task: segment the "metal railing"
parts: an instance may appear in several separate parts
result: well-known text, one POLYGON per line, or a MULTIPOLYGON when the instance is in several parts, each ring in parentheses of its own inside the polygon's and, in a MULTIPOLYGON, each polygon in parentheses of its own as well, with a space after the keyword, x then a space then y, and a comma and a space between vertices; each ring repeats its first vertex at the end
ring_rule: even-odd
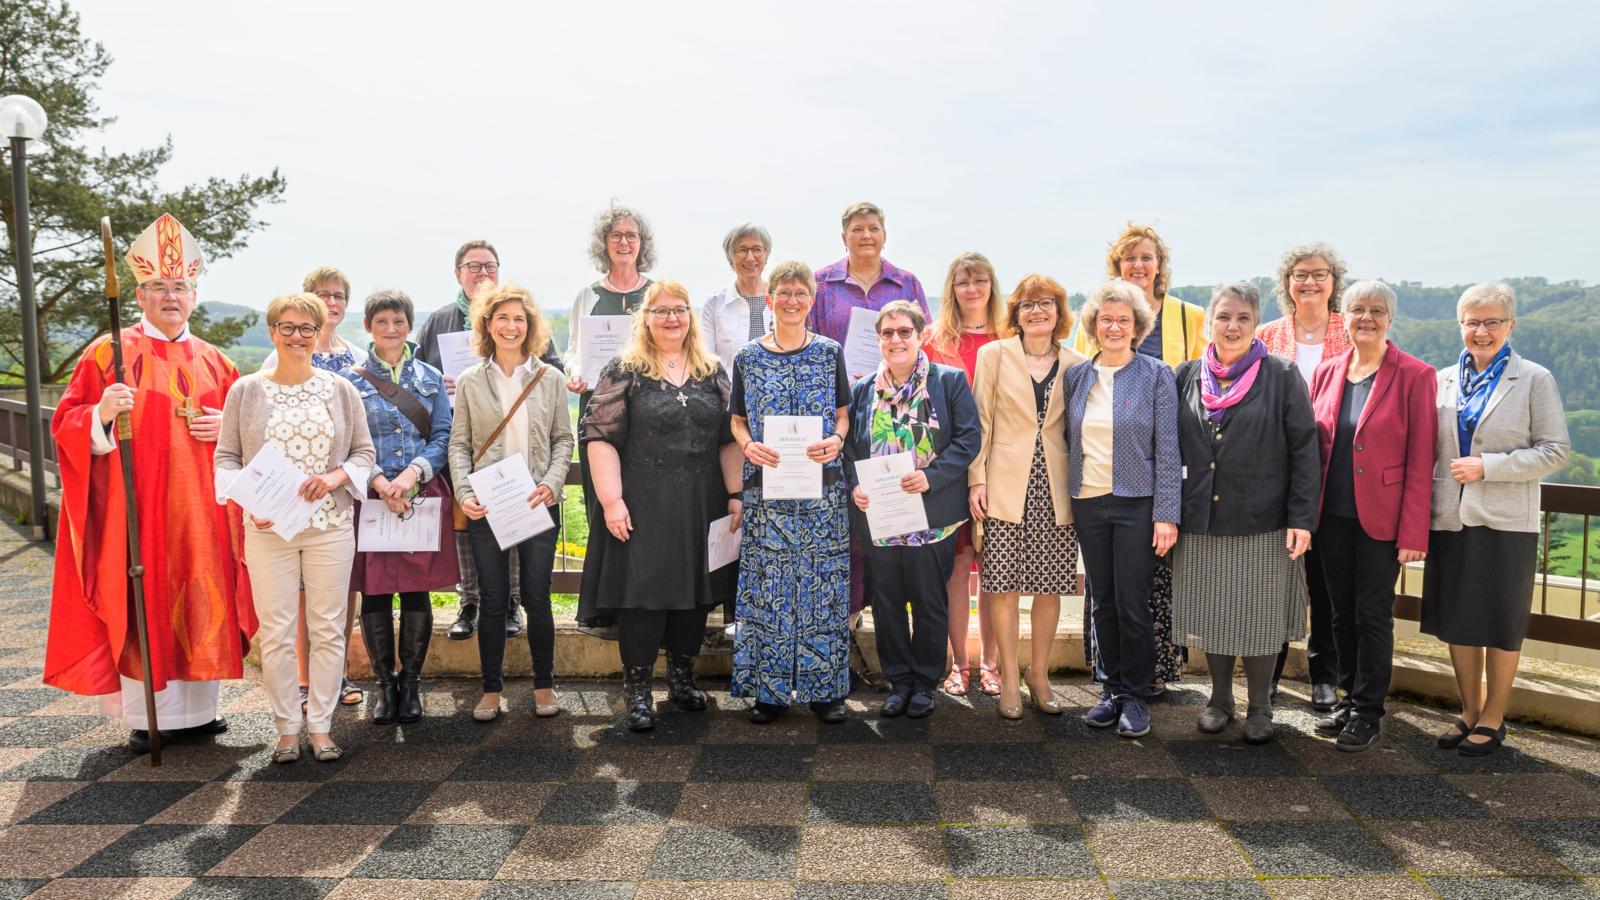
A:
MULTIPOLYGON (((30 461, 30 451, 27 424, 27 403, 21 399, 0 398, 0 451, 9 454, 13 471, 23 471, 30 461)), ((46 425, 44 436, 45 469, 49 486, 59 490, 61 485, 54 444, 48 425, 54 413, 54 407, 46 406, 41 408, 46 425)))

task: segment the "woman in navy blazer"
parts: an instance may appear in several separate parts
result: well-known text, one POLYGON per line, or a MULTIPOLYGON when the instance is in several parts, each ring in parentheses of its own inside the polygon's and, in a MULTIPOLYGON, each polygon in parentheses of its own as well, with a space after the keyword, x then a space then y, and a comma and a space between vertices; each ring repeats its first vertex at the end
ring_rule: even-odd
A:
POLYGON ((1426 558, 1436 423, 1436 377, 1433 368, 1396 348, 1386 337, 1396 311, 1396 294, 1379 281, 1360 281, 1344 290, 1340 307, 1353 349, 1318 366, 1311 381, 1312 404, 1318 428, 1323 472, 1322 498, 1317 533, 1331 605, 1343 697, 1331 715, 1316 722, 1317 733, 1336 738, 1339 750, 1363 751, 1377 742, 1392 670, 1394 585, 1401 565, 1426 558))
POLYGON ((1135 352, 1135 347, 1153 326, 1154 316, 1140 289, 1119 279, 1102 283, 1090 293, 1080 313, 1081 328, 1089 329, 1099 350, 1091 359, 1068 370, 1063 377, 1069 470, 1068 483, 1086 574, 1104 679, 1101 698, 1084 716, 1091 727, 1117 726, 1119 735, 1136 738, 1149 732, 1148 701, 1155 675, 1155 637, 1150 600, 1157 556, 1165 556, 1176 540, 1181 511, 1181 464, 1177 425, 1177 398, 1174 372, 1161 360, 1135 352))
POLYGON ((879 311, 875 325, 883 358, 877 372, 859 379, 852 388, 846 471, 857 511, 867 510, 870 501, 860 486, 854 461, 904 452, 913 453, 917 468, 899 481, 903 491, 922 494, 928 529, 873 539, 860 512, 854 516, 863 549, 866 593, 872 609, 880 665, 893 690, 880 709, 883 716, 925 716, 934 709, 934 692, 946 670, 947 624, 946 580, 953 564, 956 532, 967 519, 967 472, 982 442, 976 404, 962 370, 930 363, 921 349, 927 323, 920 308, 905 301, 893 301, 879 311), (906 605, 911 605, 911 622, 907 622, 906 605))

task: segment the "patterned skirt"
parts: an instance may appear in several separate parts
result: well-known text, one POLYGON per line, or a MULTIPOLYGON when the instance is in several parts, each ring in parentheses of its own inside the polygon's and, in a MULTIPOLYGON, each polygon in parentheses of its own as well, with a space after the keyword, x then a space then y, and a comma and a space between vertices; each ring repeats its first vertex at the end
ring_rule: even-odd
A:
POLYGON ((1276 655, 1285 642, 1299 640, 1305 635, 1307 600, 1304 559, 1291 560, 1286 550, 1286 530, 1243 536, 1182 533, 1174 552, 1174 601, 1173 632, 1193 651, 1235 656, 1276 655))
POLYGON ((979 563, 982 588, 986 593, 1065 594, 1072 590, 1079 559, 1079 548, 1074 527, 1057 525, 1050 490, 1042 440, 1037 438, 1027 484, 1022 521, 1015 523, 989 518, 984 523, 984 547, 979 563))

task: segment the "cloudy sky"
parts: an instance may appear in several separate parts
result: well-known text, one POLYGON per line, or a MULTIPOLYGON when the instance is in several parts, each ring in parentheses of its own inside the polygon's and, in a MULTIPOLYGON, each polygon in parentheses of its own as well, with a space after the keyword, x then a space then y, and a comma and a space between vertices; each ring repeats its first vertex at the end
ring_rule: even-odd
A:
POLYGON ((700 298, 730 278, 719 244, 730 225, 752 219, 774 232, 774 256, 822 265, 842 256, 837 215, 851 201, 870 198, 888 210, 888 257, 938 291, 949 259, 969 248, 989 254, 1007 285, 1028 271, 1046 272, 1079 292, 1099 275, 1106 243, 1126 220, 1156 221, 1172 249, 1176 284, 1269 274, 1286 247, 1309 238, 1334 242, 1359 275, 1449 284, 1522 274, 1600 282, 1600 54, 1600 6, 1584 2, 1272 4, 848 2, 616 3, 186 2, 80 2, 84 30, 117 58, 103 83, 102 107, 120 119, 103 137, 111 149, 144 148, 171 134, 177 153, 166 174, 174 186, 209 176, 283 171, 289 191, 245 252, 210 266, 201 297, 260 307, 319 263, 344 267, 358 297, 379 286, 402 287, 426 310, 453 296, 452 252, 465 239, 485 237, 499 245, 507 276, 528 286, 546 307, 562 306, 596 276, 585 255, 590 220, 613 197, 645 211, 658 233, 657 275, 680 279, 700 298))

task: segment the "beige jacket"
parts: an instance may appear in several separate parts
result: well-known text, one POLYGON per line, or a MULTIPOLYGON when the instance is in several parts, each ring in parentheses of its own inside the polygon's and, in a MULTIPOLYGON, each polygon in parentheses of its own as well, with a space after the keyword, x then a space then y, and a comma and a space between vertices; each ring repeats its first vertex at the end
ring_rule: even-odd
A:
MULTIPOLYGON (((506 455, 506 437, 502 431, 474 467, 473 459, 504 417, 495 380, 488 368, 494 362, 485 360, 464 371, 456 383, 454 415, 448 452, 449 469, 456 498, 462 501, 476 497, 466 474, 501 461, 506 455)), ((528 467, 535 480, 551 489, 557 498, 561 498, 574 446, 574 435, 566 403, 565 378, 560 370, 541 361, 535 361, 537 368, 523 375, 523 387, 543 368, 545 374, 524 402, 528 417, 528 467)))
POLYGON ((1483 459, 1484 479, 1463 485, 1451 478, 1450 463, 1461 455, 1457 428, 1458 366, 1447 366, 1438 371, 1436 461, 1434 466, 1430 529, 1457 532, 1465 526, 1483 526, 1503 531, 1538 533, 1540 529, 1540 479, 1565 465, 1570 449, 1570 439, 1558 388, 1550 371, 1513 352, 1477 426, 1470 453, 1483 459))
MULTIPOLYGON (((1057 525, 1072 524, 1068 486, 1063 393, 1059 384, 1053 387, 1047 402, 1043 425, 1039 425, 1031 377, 1020 340, 1015 336, 990 342, 978 351, 973 387, 983 438, 977 455, 969 470, 969 486, 987 485, 988 515, 1006 522, 1021 522, 1036 440, 1042 437, 1050 491, 1057 525)), ((1071 367, 1086 360, 1084 356, 1069 347, 1059 346, 1057 381, 1071 367)))

